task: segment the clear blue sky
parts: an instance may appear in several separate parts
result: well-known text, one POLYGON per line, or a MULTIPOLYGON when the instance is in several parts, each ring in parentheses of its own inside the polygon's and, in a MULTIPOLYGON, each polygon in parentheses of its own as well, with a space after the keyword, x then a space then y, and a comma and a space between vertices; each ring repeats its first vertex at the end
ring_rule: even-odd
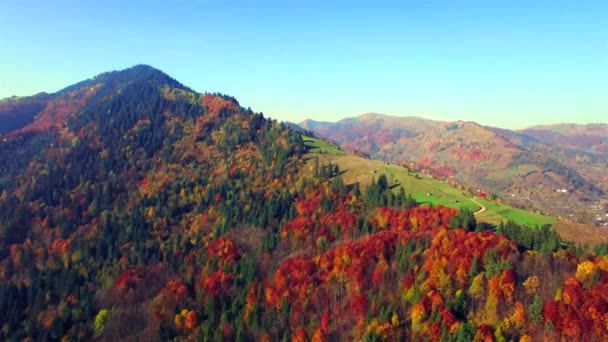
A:
POLYGON ((140 63, 148 64, 160 69, 197 91, 217 91, 235 96, 241 104, 281 120, 300 121, 306 118, 331 121, 368 112, 376 112, 397 115, 414 115, 443 120, 474 120, 483 124, 511 128, 543 123, 568 122, 608 122, 608 1, 570 0, 390 1, 338 1, 274 0, 122 1, 26 1, 0 0, 0 97, 29 95, 42 91, 50 92, 105 71, 121 69, 140 63))

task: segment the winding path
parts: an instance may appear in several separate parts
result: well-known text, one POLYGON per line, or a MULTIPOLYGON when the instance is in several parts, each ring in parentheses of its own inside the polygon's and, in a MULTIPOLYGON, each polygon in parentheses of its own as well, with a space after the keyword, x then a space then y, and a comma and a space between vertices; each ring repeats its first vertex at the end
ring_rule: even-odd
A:
POLYGON ((472 202, 480 206, 482 208, 475 212, 474 211, 474 215, 477 215, 482 213, 487 210, 487 208, 476 200, 476 197, 474 197, 470 199, 472 202))

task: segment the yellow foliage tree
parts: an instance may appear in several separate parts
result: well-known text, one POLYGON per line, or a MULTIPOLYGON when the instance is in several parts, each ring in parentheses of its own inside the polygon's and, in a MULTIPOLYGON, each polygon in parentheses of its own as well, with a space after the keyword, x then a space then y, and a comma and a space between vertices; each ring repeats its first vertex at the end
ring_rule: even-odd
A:
POLYGON ((585 282, 591 278, 595 270, 595 265, 593 262, 589 261, 585 261, 577 266, 577 270, 575 276, 579 281, 584 282, 585 282))
POLYGON ((534 275, 527 278, 522 284, 524 286, 526 294, 530 295, 534 295, 537 294, 538 290, 540 287, 540 281, 538 277, 539 276, 534 275))
POLYGON ((151 207, 153 206, 149 207, 148 211, 147 212, 147 217, 151 219, 152 218, 154 218, 155 214, 155 207, 151 207))
POLYGON ((476 276, 475 276, 470 287, 468 291, 472 298, 475 299, 480 300, 483 298, 485 291, 485 277, 483 273, 480 273, 476 276))
POLYGON ((391 325, 395 327, 399 325, 400 323, 399 317, 398 316, 396 312, 392 314, 391 321, 391 325))

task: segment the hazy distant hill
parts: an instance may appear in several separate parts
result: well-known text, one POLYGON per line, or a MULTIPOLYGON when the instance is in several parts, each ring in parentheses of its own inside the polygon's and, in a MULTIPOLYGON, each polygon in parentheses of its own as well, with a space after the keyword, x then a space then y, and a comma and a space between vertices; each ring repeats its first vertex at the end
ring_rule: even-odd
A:
POLYGON ((393 141, 401 137, 412 137, 438 126, 441 122, 415 117, 395 117, 373 113, 369 113, 353 118, 346 118, 336 123, 328 122, 320 122, 312 120, 306 120, 299 125, 306 129, 316 132, 320 135, 334 140, 350 147, 356 147, 367 153, 373 153, 378 148, 378 144, 383 145, 388 142, 393 141), (376 132, 374 138, 370 137, 370 132, 376 132))
MULTIPOLYGON (((580 217, 588 220, 594 215, 603 213, 605 202, 605 194, 608 189, 608 160, 605 155, 587 152, 601 147, 601 138, 595 138, 599 143, 589 148, 574 150, 557 138, 549 139, 559 133, 539 135, 529 134, 529 130, 518 132, 483 126, 473 122, 442 122, 413 117, 398 117, 376 114, 365 114, 358 117, 345 119, 334 123, 320 123, 305 120, 301 125, 316 132, 320 136, 333 140, 349 148, 362 150, 375 158, 398 163, 414 162, 416 168, 425 168, 430 172, 442 178, 452 179, 462 184, 495 194, 512 203, 560 216, 575 218, 587 213, 589 217, 580 217)), ((602 126, 588 126, 584 131, 600 135, 602 126)), ((566 132, 580 132, 569 128, 566 132)), ((537 129, 531 132, 541 132, 537 129)))
POLYGON ((555 124, 557 125, 537 126, 527 128, 521 132, 527 135, 534 137, 540 140, 551 144, 579 150, 604 154, 608 154, 608 124, 589 124, 585 125, 569 124, 555 124))

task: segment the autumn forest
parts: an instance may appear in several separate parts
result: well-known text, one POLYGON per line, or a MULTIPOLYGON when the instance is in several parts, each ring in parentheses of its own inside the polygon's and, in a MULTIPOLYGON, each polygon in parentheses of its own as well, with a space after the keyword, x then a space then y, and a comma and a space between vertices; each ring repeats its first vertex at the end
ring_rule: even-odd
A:
POLYGON ((14 113, 26 121, 0 139, 0 341, 144 340, 231 341, 399 341, 403 340, 470 341, 606 340, 608 336, 608 263, 607 248, 592 253, 562 239, 550 226, 530 227, 508 221, 496 226, 478 222, 471 211, 416 203, 406 188, 389 182, 383 174, 370 174, 370 186, 344 182, 339 165, 320 162, 305 144, 301 132, 242 106, 226 94, 199 94, 156 69, 141 65, 126 70, 105 73, 49 95, 0 101, 0 113, 14 113))

